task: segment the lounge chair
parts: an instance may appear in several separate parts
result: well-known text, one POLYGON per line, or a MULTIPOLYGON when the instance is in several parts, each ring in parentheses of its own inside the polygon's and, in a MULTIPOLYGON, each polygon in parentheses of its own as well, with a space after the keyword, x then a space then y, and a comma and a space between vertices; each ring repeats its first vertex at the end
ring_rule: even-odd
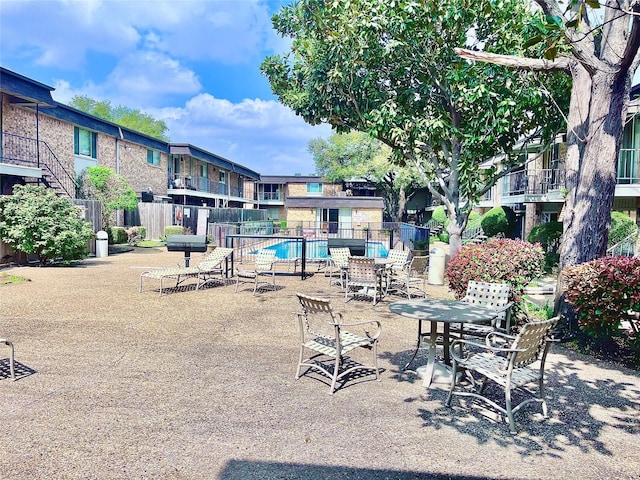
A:
POLYGON ((146 271, 141 274, 139 291, 143 292, 143 279, 150 278, 160 280, 160 295, 162 295, 164 287, 163 283, 166 278, 175 281, 174 288, 178 286, 188 279, 197 278, 196 290, 201 288, 206 284, 213 281, 217 281, 224 283, 223 271, 225 271, 222 264, 233 252, 232 248, 217 247, 210 253, 204 256, 195 266, 185 267, 168 268, 146 271))

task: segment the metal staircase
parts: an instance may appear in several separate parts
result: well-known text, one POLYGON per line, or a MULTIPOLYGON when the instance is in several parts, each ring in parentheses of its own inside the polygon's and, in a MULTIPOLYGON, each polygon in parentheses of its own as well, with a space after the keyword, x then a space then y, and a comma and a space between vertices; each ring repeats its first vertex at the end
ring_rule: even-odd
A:
POLYGON ((68 172, 45 141, 3 132, 2 137, 1 163, 32 167, 42 170, 42 177, 31 177, 27 179, 27 183, 40 183, 55 190, 59 194, 72 199, 76 197, 77 184, 73 174, 68 172))

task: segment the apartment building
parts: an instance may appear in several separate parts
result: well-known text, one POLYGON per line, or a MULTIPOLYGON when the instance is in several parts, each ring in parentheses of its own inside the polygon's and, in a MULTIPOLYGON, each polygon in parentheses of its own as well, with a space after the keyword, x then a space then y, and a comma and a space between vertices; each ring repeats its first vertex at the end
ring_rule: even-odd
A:
POLYGON ((98 118, 55 101, 51 94, 53 88, 6 69, 0 66, 0 93, 2 97, 0 115, 0 194, 11 194, 14 184, 35 183, 47 186, 70 198, 76 198, 76 178, 86 167, 98 165, 109 167, 124 176, 143 201, 164 201, 187 205, 204 205, 215 207, 257 208, 256 182, 261 178, 257 172, 190 144, 168 143, 98 118))
POLYGON ((267 210, 269 220, 285 222, 290 229, 300 226, 321 230, 329 234, 352 229, 364 228, 374 224, 380 226, 383 220, 384 202, 382 198, 371 196, 372 190, 362 182, 354 180, 338 184, 327 182, 320 176, 263 176, 258 184, 259 208, 267 210))
MULTIPOLYGON (((542 146, 534 143, 527 145, 522 154, 523 165, 521 169, 502 178, 480 202, 477 206, 482 213, 495 206, 507 206, 513 209, 518 219, 518 230, 522 239, 526 237, 533 227, 539 224, 558 220, 564 201, 566 190, 566 170, 564 161, 566 154, 565 136, 561 134, 552 146, 540 154, 542 146)), ((623 212, 640 225, 640 102, 637 98, 640 94, 640 84, 632 89, 630 106, 617 164, 617 181, 613 206, 613 210, 623 212)))

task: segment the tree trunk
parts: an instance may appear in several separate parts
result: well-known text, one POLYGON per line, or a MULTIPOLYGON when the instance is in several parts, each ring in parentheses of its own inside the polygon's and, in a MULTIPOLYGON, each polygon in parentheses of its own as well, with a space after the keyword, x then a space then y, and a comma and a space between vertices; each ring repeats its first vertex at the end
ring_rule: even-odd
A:
POLYGON ((561 217, 564 226, 560 263, 561 268, 586 262, 605 255, 616 183, 616 168, 625 117, 627 112, 627 100, 629 93, 629 86, 625 78, 616 80, 614 75, 598 72, 591 77, 579 64, 574 70, 571 106, 568 120, 566 169, 567 173, 567 194, 561 217))
POLYGON ((393 222, 400 223, 402 220, 402 216, 405 210, 407 201, 406 193, 404 189, 400 187, 399 194, 395 214, 393 217, 393 222))
POLYGON ((452 257, 459 251, 462 246, 462 234, 464 230, 464 227, 458 223, 457 217, 452 217, 450 214, 449 219, 449 224, 447 230, 449 234, 449 256, 452 257))

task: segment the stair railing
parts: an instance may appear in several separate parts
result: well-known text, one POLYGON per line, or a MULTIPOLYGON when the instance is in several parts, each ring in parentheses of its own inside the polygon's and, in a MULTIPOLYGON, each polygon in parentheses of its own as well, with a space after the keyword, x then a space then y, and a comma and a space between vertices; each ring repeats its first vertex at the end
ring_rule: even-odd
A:
MULTIPOLYGON (((55 181, 59 190, 63 192, 70 198, 75 198, 78 185, 73 175, 68 172, 45 141, 4 132, 2 135, 3 142, 2 149, 2 161, 5 163, 28 166, 45 170, 45 177, 48 176, 55 181)), ((49 181, 43 177, 42 179, 45 183, 49 184, 49 181)), ((54 184, 48 186, 55 188, 54 184)))

